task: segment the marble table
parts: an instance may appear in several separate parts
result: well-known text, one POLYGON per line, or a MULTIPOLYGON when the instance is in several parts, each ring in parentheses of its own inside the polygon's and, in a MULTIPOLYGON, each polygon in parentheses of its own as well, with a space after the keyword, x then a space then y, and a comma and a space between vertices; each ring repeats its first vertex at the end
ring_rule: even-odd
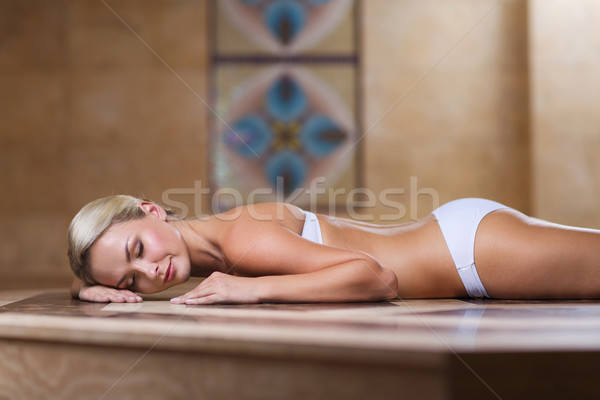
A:
POLYGON ((600 355, 600 302, 588 301, 410 300, 370 303, 324 304, 276 304, 197 306, 171 305, 168 300, 172 293, 145 297, 143 304, 100 304, 81 302, 70 298, 67 289, 44 291, 16 291, 0 293, 0 399, 292 399, 369 399, 404 398, 433 399, 468 398, 596 398, 600 355))

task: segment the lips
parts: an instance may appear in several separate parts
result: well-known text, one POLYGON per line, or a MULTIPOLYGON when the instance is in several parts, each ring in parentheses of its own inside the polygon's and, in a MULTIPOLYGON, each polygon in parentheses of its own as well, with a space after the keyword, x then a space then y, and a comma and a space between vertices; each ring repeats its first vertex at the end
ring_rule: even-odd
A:
POLYGON ((165 272, 163 283, 167 283, 173 279, 174 273, 174 269, 172 261, 172 259, 170 259, 169 264, 165 272))

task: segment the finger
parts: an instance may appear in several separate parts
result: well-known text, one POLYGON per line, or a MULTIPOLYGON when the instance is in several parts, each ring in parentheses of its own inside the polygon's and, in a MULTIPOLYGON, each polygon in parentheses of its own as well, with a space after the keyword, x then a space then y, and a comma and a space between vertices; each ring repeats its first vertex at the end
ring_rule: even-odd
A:
POLYGON ((211 304, 215 304, 220 302, 220 296, 217 294, 211 294, 206 296, 197 298, 192 298, 185 300, 185 304, 188 305, 194 305, 211 304))
POLYGON ((129 290, 119 290, 119 293, 124 296, 129 297, 139 297, 136 293, 129 290))
POLYGON ((136 303, 141 302, 144 300, 139 296, 129 296, 125 298, 125 301, 128 303, 136 303))
POLYGON ((129 303, 134 303, 141 302, 144 300, 140 296, 132 292, 128 291, 120 294, 125 297, 125 301, 129 303))
POLYGON ((111 296, 109 297, 111 302, 122 303, 134 303, 141 302, 143 301, 141 297, 137 296, 126 296, 122 294, 118 294, 120 295, 111 296))
POLYGON ((123 303, 124 302, 138 302, 143 301, 141 297, 130 291, 126 290, 112 289, 108 289, 108 297, 111 302, 123 303))
POLYGON ((202 296, 202 295, 192 292, 190 292, 175 298, 171 298, 171 302, 175 304, 185 304, 186 301, 190 299, 203 297, 202 296))
POLYGON ((175 298, 171 299, 171 303, 172 302, 176 304, 181 304, 185 303, 188 299, 199 298, 209 295, 214 294, 210 292, 212 288, 203 286, 201 284, 191 291, 184 294, 175 298))
POLYGON ((175 304, 186 304, 187 301, 194 299, 202 298, 211 294, 202 294, 190 292, 184 295, 174 298, 171 299, 171 302, 175 304))

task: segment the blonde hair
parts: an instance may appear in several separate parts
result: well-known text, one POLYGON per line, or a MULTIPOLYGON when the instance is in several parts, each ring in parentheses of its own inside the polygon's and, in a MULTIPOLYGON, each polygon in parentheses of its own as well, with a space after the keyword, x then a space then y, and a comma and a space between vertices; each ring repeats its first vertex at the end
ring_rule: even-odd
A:
POLYGON ((90 286, 98 283, 91 276, 89 255, 91 247, 100 236, 112 225, 121 222, 143 218, 146 214, 139 206, 144 200, 129 195, 115 195, 98 199, 87 204, 77 213, 71 222, 68 231, 68 255, 71 268, 77 277, 90 286))

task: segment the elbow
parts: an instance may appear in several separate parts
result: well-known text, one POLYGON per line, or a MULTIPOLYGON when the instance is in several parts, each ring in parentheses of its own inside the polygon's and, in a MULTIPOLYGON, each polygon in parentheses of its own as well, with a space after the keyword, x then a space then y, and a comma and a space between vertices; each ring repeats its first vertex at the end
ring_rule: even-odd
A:
POLYGON ((396 274, 390 269, 384 268, 382 267, 380 272, 381 288, 381 292, 382 300, 390 300, 398 297, 398 280, 396 274))
POLYGON ((367 282, 370 282, 370 290, 367 291, 369 298, 368 300, 373 301, 390 300, 398 297, 398 290, 399 286, 397 277, 394 271, 390 269, 382 267, 378 262, 373 259, 364 260, 364 265, 368 265, 370 266, 363 271, 368 274, 368 278, 365 277, 367 282))

